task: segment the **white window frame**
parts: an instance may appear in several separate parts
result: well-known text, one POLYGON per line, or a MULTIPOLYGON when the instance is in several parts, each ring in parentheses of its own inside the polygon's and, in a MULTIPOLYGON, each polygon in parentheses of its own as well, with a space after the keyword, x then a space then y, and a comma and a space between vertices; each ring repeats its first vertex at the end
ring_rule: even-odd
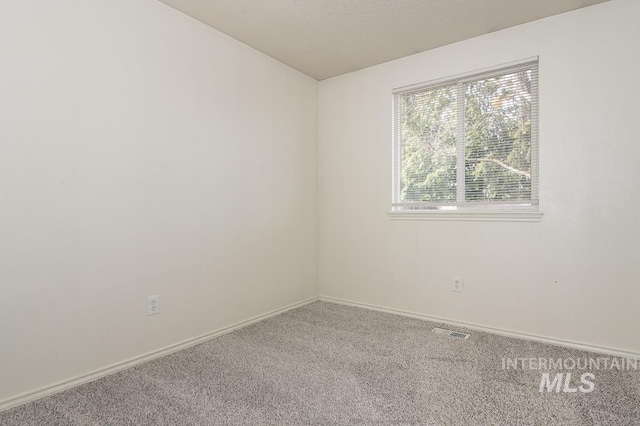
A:
MULTIPOLYGON (((459 91, 463 91, 464 83, 505 74, 505 72, 527 69, 534 65, 538 67, 539 59, 538 56, 458 75, 393 89, 393 121, 392 208, 387 215, 394 220, 446 220, 481 221, 537 222, 541 220, 543 213, 539 208, 539 137, 538 106, 539 96, 537 83, 532 88, 532 118, 531 141, 532 150, 531 167, 531 204, 521 205, 493 203, 472 206, 468 205, 447 207, 443 206, 437 209, 425 207, 408 209, 400 200, 401 186, 401 127, 397 122, 397 114, 399 94, 456 83, 459 91)), ((458 126, 457 149, 457 182, 463 183, 457 185, 457 201, 464 199, 465 189, 465 167, 464 162, 465 144, 463 131, 464 127, 464 112, 458 115, 458 120, 463 122, 458 126)), ((459 103, 458 108, 464 108, 464 103, 459 103)))

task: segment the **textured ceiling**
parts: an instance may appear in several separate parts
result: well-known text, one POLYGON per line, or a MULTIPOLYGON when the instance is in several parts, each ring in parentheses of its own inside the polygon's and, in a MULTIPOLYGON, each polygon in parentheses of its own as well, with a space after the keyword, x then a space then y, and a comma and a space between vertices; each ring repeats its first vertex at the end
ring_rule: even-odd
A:
POLYGON ((193 17, 318 80, 324 79, 480 35, 572 10, 604 2, 609 0, 159 0, 193 17))

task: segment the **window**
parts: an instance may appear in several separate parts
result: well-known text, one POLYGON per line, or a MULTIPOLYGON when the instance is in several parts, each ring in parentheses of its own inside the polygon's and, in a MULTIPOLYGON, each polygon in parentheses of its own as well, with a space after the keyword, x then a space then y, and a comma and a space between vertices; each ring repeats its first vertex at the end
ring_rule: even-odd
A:
POLYGON ((473 211, 538 210, 538 110, 538 60, 536 58, 467 75, 407 87, 394 90, 393 212, 412 211, 473 211))

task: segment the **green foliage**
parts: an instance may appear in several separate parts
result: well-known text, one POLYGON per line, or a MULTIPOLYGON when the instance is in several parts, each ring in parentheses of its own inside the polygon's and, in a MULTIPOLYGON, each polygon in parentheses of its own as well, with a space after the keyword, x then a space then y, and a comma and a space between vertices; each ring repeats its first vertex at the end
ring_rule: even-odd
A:
MULTIPOLYGON (((465 198, 467 202, 494 200, 505 200, 515 202, 528 201, 531 196, 531 75, 529 70, 497 77, 466 83, 464 87, 465 198)), ((448 86, 406 94, 402 96, 401 201, 423 201, 441 204, 450 204, 456 202, 456 170, 457 98, 457 86, 448 86)))
POLYGON ((402 190, 401 199, 407 201, 451 202, 456 200, 456 95, 456 88, 451 86, 428 91, 409 94, 403 97, 402 150, 401 183, 402 190))

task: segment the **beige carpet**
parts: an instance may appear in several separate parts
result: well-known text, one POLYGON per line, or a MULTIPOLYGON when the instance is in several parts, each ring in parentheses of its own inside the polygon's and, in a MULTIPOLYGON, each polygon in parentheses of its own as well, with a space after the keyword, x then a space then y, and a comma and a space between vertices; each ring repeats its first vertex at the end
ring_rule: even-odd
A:
POLYGON ((433 323, 328 303, 316 302, 208 342, 47 398, 0 413, 1 425, 288 425, 425 425, 556 424, 589 425, 640 424, 640 371, 611 368, 542 370, 525 367, 503 369, 503 358, 567 359, 580 360, 604 356, 574 350, 476 332, 467 341, 432 333, 433 323), (552 374, 572 372, 573 378, 568 389, 579 388, 581 373, 594 373, 593 392, 539 392, 541 377, 544 372, 552 374))

